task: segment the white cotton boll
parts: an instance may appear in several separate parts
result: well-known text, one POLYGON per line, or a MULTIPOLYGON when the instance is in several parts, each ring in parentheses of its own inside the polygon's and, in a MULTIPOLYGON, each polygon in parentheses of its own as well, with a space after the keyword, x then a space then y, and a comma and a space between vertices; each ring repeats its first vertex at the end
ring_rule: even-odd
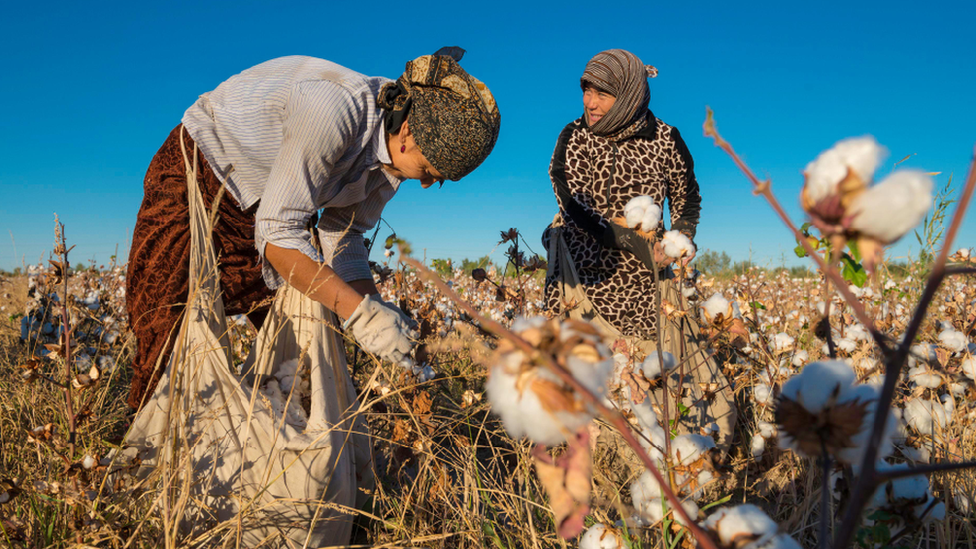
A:
POLYGON ((853 352, 857 346, 854 340, 846 338, 841 338, 836 341, 836 347, 840 350, 849 353, 853 352))
POLYGON ((708 319, 714 319, 719 314, 725 315, 728 314, 729 302, 721 293, 716 293, 701 304, 701 308, 705 311, 708 319))
POLYGON ((733 507, 725 507, 718 510, 710 516, 703 522, 702 526, 709 530, 716 532, 722 545, 727 546, 735 546, 735 541, 753 537, 759 539, 775 535, 778 529, 777 523, 756 506, 751 504, 744 504, 733 507))
POLYGON ((800 367, 804 365, 809 358, 809 353, 804 350, 799 350, 793 355, 792 364, 793 366, 800 367))
POLYGON ((645 210, 640 222, 640 230, 646 232, 654 231, 658 228, 661 218, 661 208, 656 205, 651 205, 645 210))
POLYGON ((695 253, 695 248, 690 239, 686 236, 678 231, 673 230, 665 232, 661 242, 665 253, 668 257, 675 258, 688 257, 695 253))
POLYGON ((644 360, 641 366, 642 371, 648 380, 652 380, 662 375, 663 372, 674 368, 677 364, 677 359, 670 352, 662 352, 663 360, 663 366, 657 351, 652 351, 644 360))
POLYGON ((638 210, 642 212, 651 206, 656 205, 652 197, 647 195, 640 195, 628 201, 624 208, 625 213, 634 210, 638 210))
POLYGON ((869 341, 871 337, 870 333, 867 330, 863 325, 859 324, 854 324, 847 329, 846 333, 847 337, 853 340, 858 341, 869 341))
POLYGON ((923 435, 929 434, 930 435, 943 428, 947 425, 947 419, 945 409, 941 403, 917 398, 907 402, 904 411, 905 422, 923 435))
MULTIPOLYGON (((880 386, 865 384, 860 384, 844 392, 838 399, 838 404, 855 403, 861 404, 867 403, 859 431, 850 438, 852 446, 843 448, 837 452, 836 456, 839 461, 859 467, 868 444, 873 425, 877 401, 880 395, 880 386)), ((893 438, 895 433, 896 419, 888 415, 878 451, 878 458, 883 458, 891 453, 893 446, 893 438)))
POLYGON ((750 444, 751 455, 754 460, 757 460, 761 458, 764 452, 766 444, 766 439, 762 435, 757 433, 752 436, 750 444))
POLYGON ((780 332, 773 336, 771 343, 772 348, 774 352, 779 353, 786 352, 792 349, 795 341, 794 338, 782 332, 780 332))
POLYGON ((768 439, 772 438, 776 436, 776 427, 773 423, 762 421, 758 423, 759 434, 764 438, 768 439))
POLYGON ((844 362, 835 360, 828 360, 808 364, 799 374, 786 382, 783 386, 781 392, 784 397, 799 403, 810 413, 817 414, 834 398, 838 397, 842 392, 852 386, 856 380, 856 375, 849 365, 844 362))
POLYGON ((716 447, 713 439, 702 435, 692 434, 686 434, 675 438, 671 444, 671 452, 674 465, 687 465, 694 462, 703 454, 716 447))
POLYGON ((847 177, 849 170, 856 174, 862 181, 867 182, 871 180, 878 164, 884 155, 884 149, 870 136, 850 138, 837 142, 833 147, 822 153, 804 169, 805 180, 804 191, 809 200, 816 203, 836 193, 838 184, 847 177))
POLYGON ((947 420, 947 424, 951 423, 955 410, 955 401, 950 394, 945 394, 941 396, 942 405, 945 411, 947 420))
POLYGON ((637 419, 639 424, 645 429, 649 431, 659 425, 656 413, 654 411, 649 398, 645 398, 642 402, 638 404, 630 400, 630 407, 632 411, 637 419))
POLYGON ((775 401, 775 398, 772 390, 770 386, 764 383, 758 383, 753 388, 753 396, 756 403, 769 406, 773 405, 775 401))
POLYGON ((968 378, 975 382, 976 382, 976 358, 971 356, 962 360, 960 365, 963 372, 968 378))
POLYGON ((962 397, 966 392, 967 388, 964 383, 949 383, 949 389, 951 394, 956 397, 962 397))
POLYGON ((968 348, 969 342, 965 335, 961 332, 950 328, 941 332, 938 338, 941 345, 945 348, 953 352, 960 352, 968 348))
POLYGON ((630 210, 625 210, 625 220, 627 227, 632 229, 636 228, 641 224, 644 214, 644 210, 635 208, 630 210))
POLYGON ((82 467, 86 470, 90 470, 95 466, 96 462, 93 456, 86 454, 82 461, 82 467))
POLYGON ((644 509, 649 502, 662 497, 662 493, 660 485, 657 480, 650 471, 645 470, 630 486, 631 497, 634 506, 638 513, 643 514, 648 512, 644 509))
POLYGON ((919 365, 909 370, 908 375, 910 381, 914 382, 917 386, 925 388, 938 388, 942 383, 942 378, 936 373, 929 370, 923 365, 919 365))
POLYGON ((932 206, 932 179, 923 171, 904 169, 893 173, 877 184, 869 188, 856 197, 847 209, 847 215, 851 216, 849 227, 873 237, 885 244, 894 243, 921 221, 932 206))
POLYGON ((625 547, 622 540, 617 533, 609 529, 603 523, 596 523, 585 531, 580 539, 578 549, 622 549, 625 547))

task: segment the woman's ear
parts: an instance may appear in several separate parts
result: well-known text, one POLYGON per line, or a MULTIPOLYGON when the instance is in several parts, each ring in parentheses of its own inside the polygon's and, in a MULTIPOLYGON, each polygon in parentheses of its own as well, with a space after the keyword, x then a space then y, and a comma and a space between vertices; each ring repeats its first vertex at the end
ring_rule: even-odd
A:
POLYGON ((402 137, 400 138, 404 138, 411 135, 408 121, 404 120, 402 124, 398 133, 402 137))

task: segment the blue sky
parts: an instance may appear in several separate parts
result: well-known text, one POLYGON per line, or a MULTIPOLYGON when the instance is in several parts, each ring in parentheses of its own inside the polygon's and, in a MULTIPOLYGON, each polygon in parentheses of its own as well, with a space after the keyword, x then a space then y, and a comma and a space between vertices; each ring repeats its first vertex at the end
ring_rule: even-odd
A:
MULTIPOLYGON (((772 177, 774 190, 797 222, 803 222, 798 202, 802 168, 820 152, 844 137, 871 134, 891 152, 881 174, 903 157, 913 155, 903 165, 943 173, 935 179, 940 188, 952 173, 960 189, 976 143, 976 38, 971 29, 976 2, 637 2, 479 3, 222 1, 15 3, 6 7, 0 24, 1 102, 7 106, 0 120, 0 230, 0 269, 45 259, 52 246, 54 212, 65 224, 73 261, 107 262, 117 247, 124 258, 142 195, 142 179, 150 158, 196 97, 249 66, 283 55, 301 54, 326 58, 363 73, 396 78, 407 60, 453 44, 469 50, 461 64, 493 90, 502 113, 501 135, 492 156, 466 180, 423 191, 417 181, 407 183, 387 207, 383 218, 427 257, 475 258, 493 251, 500 231, 517 226, 535 250, 542 252, 538 238, 557 208, 546 171, 558 131, 582 112, 578 79, 588 59, 600 50, 624 47, 660 69, 659 77, 650 81, 654 114, 680 130, 693 154, 704 200, 698 247, 726 251, 735 259, 794 264, 792 239, 727 156, 701 135, 706 106, 715 110, 719 129, 761 177, 772 177)), ((964 226, 959 245, 976 246, 975 213, 964 226)), ((895 256, 905 254, 913 236, 894 247, 895 256)))

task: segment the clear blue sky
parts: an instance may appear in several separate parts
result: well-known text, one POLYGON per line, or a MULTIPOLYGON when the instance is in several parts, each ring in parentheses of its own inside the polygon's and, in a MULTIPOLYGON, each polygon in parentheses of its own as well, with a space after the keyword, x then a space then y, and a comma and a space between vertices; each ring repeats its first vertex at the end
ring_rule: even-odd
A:
MULTIPOLYGON (((124 257, 142 195, 142 178, 151 157, 194 99, 242 69, 278 56, 301 54, 326 58, 366 74, 397 78, 407 60, 453 44, 469 50, 461 64, 493 90, 502 113, 502 131, 493 155, 466 180, 423 191, 415 180, 403 186, 383 216, 426 257, 476 258, 493 250, 500 230, 517 226, 539 252, 539 235, 556 210, 546 168, 559 130, 583 112, 578 80, 587 60, 600 50, 624 47, 660 69, 660 76, 651 81, 651 107, 660 119, 680 129, 693 154, 704 200, 698 247, 726 251, 734 258, 778 264, 784 253, 791 264, 792 239, 726 156, 701 135, 706 105, 714 108, 720 130, 760 175, 771 177, 778 196, 799 223, 798 194, 804 165, 841 138, 872 133, 891 153, 882 172, 906 155, 915 155, 903 165, 939 172, 940 187, 952 173, 961 188, 976 140, 976 43, 974 2, 679 2, 449 2, 442 7, 414 2, 200 1, 192 2, 17 2, 8 4, 0 21, 0 102, 6 106, 0 120, 0 244, 0 269, 44 259, 52 246, 54 212, 64 221, 74 261, 106 262, 117 246, 124 257)), ((965 225, 960 244, 976 246, 976 212, 965 225)))

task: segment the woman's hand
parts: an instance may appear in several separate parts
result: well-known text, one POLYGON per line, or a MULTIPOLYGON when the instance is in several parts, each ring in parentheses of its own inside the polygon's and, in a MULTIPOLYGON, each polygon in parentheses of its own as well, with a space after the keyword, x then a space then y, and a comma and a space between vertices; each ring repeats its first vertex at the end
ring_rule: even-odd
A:
POLYGON ((661 242, 657 241, 653 245, 654 260, 659 269, 664 269, 674 261, 671 257, 667 256, 661 242))
POLYGON ((349 330, 364 350, 390 362, 398 363, 410 354, 417 342, 419 335, 417 323, 408 317, 397 307, 382 300, 378 295, 370 294, 365 297, 342 327, 349 330))

